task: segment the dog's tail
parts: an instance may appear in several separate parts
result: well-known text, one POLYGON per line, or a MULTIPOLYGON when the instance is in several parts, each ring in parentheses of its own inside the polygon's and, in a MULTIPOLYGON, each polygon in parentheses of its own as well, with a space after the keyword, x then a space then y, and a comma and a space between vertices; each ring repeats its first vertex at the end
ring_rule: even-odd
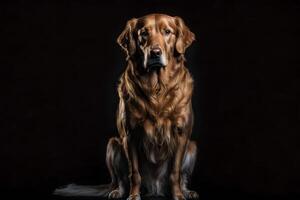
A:
POLYGON ((110 191, 112 190, 111 185, 112 184, 100 185, 83 185, 69 184, 65 186, 60 188, 55 189, 53 193, 54 195, 63 196, 68 196, 73 197, 71 196, 94 197, 107 197, 110 191))

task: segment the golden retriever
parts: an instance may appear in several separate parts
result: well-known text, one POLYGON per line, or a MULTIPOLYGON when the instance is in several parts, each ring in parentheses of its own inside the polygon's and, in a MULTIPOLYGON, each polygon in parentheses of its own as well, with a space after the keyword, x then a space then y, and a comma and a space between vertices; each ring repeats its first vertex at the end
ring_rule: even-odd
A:
MULTIPOLYGON (((180 17, 174 17, 162 14, 151 14, 146 16, 129 20, 124 30, 116 40, 127 55, 127 65, 118 85, 119 104, 117 112, 117 125, 119 136, 111 138, 107 147, 106 162, 113 182, 105 193, 110 198, 120 198, 128 196, 128 200, 140 200, 141 195, 158 196, 172 196, 174 200, 180 200, 198 198, 197 192, 188 189, 187 185, 195 164, 197 149, 196 143, 190 140, 193 123, 192 96, 193 86, 193 80, 188 70, 185 66, 185 60, 184 55, 186 48, 190 46, 195 37, 180 17)), ((67 190, 58 189, 56 193, 61 194, 67 190)), ((104 194, 102 191, 96 194, 104 194)))

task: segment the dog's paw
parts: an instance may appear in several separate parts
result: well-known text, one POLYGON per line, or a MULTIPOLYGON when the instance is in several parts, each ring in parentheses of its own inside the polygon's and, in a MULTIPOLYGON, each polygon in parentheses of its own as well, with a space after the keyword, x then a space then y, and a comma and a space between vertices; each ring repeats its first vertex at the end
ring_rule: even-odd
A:
POLYGON ((184 196, 185 195, 174 195, 173 198, 173 200, 186 200, 184 196))
POLYGON ((116 190, 112 190, 108 195, 108 198, 111 199, 118 199, 123 197, 125 195, 118 189, 114 189, 116 190))
POLYGON ((130 196, 126 199, 129 200, 141 200, 141 198, 139 194, 135 194, 137 195, 128 195, 130 196))
POLYGON ((187 199, 198 199, 199 197, 198 193, 194 191, 188 190, 184 191, 183 190, 184 197, 187 199))

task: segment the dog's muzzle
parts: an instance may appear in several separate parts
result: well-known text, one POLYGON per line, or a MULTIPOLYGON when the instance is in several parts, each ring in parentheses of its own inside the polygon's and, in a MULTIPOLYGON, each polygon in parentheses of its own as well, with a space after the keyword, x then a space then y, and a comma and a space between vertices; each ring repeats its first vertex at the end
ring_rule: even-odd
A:
POLYGON ((158 69, 165 66, 165 63, 163 57, 162 52, 160 48, 153 48, 152 50, 151 48, 150 54, 147 60, 147 70, 149 71, 153 70, 158 69))

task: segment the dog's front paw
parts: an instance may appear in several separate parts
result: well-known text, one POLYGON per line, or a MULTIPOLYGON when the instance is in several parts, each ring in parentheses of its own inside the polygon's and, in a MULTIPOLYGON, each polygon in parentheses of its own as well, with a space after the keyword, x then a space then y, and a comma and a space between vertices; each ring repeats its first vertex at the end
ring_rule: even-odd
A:
POLYGON ((173 195, 173 200, 186 200, 184 196, 185 195, 173 195))
POLYGON ((113 190, 109 193, 108 198, 111 199, 116 199, 123 198, 124 197, 124 193, 119 190, 120 189, 116 189, 114 190, 113 190))
POLYGON ((128 195, 130 196, 126 199, 129 200, 141 200, 141 198, 139 194, 134 194, 136 195, 128 195))
POLYGON ((194 191, 188 190, 184 191, 183 190, 184 196, 187 200, 188 199, 198 199, 199 197, 198 193, 194 191))

